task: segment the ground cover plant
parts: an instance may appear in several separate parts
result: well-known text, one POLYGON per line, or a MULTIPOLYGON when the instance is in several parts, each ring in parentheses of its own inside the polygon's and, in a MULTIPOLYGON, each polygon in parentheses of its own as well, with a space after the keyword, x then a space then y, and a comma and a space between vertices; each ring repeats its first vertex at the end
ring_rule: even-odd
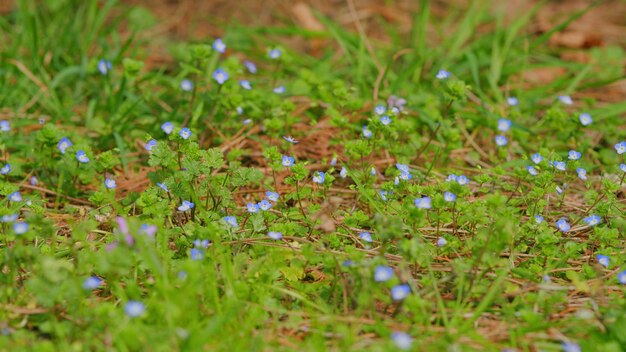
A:
POLYGON ((607 103, 579 93, 624 79, 624 52, 618 45, 592 49, 586 62, 566 61, 546 42, 591 8, 575 12, 544 34, 526 30, 542 4, 508 22, 487 2, 472 2, 466 10, 436 16, 429 1, 421 1, 407 36, 388 25, 389 41, 372 40, 361 30, 348 30, 319 12, 315 14, 323 29, 313 30, 295 26, 257 27, 225 22, 222 37, 164 41, 171 64, 149 61, 156 21, 148 9, 111 1, 54 1, 34 4, 25 0, 1 18, 0 107, 0 230, 0 349, 48 351, 117 350, 125 351, 272 350, 396 350, 621 351, 626 345, 625 253, 626 100, 607 103), (326 41, 320 53, 313 56, 290 47, 280 36, 326 41), (549 84, 528 84, 524 72, 557 67, 563 72, 549 84))

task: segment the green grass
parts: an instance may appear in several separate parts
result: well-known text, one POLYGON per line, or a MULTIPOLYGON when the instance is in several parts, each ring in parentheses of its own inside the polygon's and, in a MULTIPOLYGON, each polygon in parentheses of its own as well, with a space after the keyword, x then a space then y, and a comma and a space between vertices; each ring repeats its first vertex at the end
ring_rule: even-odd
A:
POLYGON ((10 122, 10 131, 0 132, 1 167, 9 163, 12 169, 0 179, 0 233, 0 351, 95 350, 147 351, 246 350, 397 350, 391 333, 402 331, 413 336, 411 350, 563 350, 562 342, 576 342, 585 351, 621 351, 626 345, 623 332, 626 301, 617 274, 625 269, 624 235, 626 231, 623 159, 613 146, 624 140, 626 104, 597 101, 580 92, 624 79, 622 47, 592 48, 589 63, 563 61, 558 50, 545 45, 550 37, 586 12, 576 12, 552 30, 538 36, 527 30, 541 4, 509 23, 486 2, 472 2, 468 9, 450 9, 445 19, 432 14, 430 1, 422 0, 407 34, 377 18, 391 40, 377 40, 347 29, 321 13, 315 13, 326 30, 313 33, 291 24, 258 28, 230 22, 225 28, 226 55, 212 50, 213 37, 192 43, 148 35, 159 23, 146 8, 129 8, 119 2, 55 0, 36 5, 21 0, 14 11, 0 18, 0 119, 10 122), (325 41, 324 51, 316 58, 280 43, 284 36, 325 41), (372 110, 393 95, 407 99, 403 112, 390 114, 391 124, 385 126, 372 110), (565 73, 548 84, 534 86, 524 80, 524 73, 539 68, 563 68, 565 73), (270 210, 248 213, 246 205, 264 200, 266 190, 281 194, 270 210), (150 46, 164 45, 172 60, 164 65, 149 65, 150 46), (143 302, 146 312, 135 318, 124 313, 128 301, 143 302), (377 283, 373 275, 379 265, 393 267, 394 277, 377 283), (406 282, 412 293, 400 300, 392 300, 391 289, 406 282), (537 151, 544 157, 533 177, 526 168, 537 151), (231 75, 221 86, 211 76, 219 66, 231 75), (413 200, 426 196, 432 198, 432 209, 417 209, 413 200), (97 276, 103 283, 93 290, 82 287, 89 276, 97 276), (98 71, 99 59, 111 60, 112 68, 104 75, 98 71), (467 175, 469 185, 446 180, 449 174, 467 175), (594 123, 583 127, 578 118, 583 111, 591 114, 594 123), (511 130, 498 132, 498 119, 511 119, 511 130), (66 136, 74 143, 62 154, 57 143, 66 136), (595 213, 601 217, 599 225, 589 226, 583 219, 595 213), (554 223, 564 217, 572 228, 562 233, 554 223), (180 89, 182 79, 191 79, 195 86, 188 93, 180 89), (567 161, 567 171, 559 171, 548 164, 552 161, 567 161), (494 140, 497 134, 507 135, 508 144, 499 148, 494 140), (282 155, 296 157, 293 167, 282 166, 282 155), (247 72, 243 60, 256 62, 257 74, 247 72), (278 61, 267 57, 273 47, 283 50, 278 61), (597 263, 597 254, 610 256, 608 268, 597 263), (560 103, 558 95, 573 95, 574 105, 560 103), (443 81, 434 77, 441 68, 453 74, 443 81), (166 136, 160 125, 172 121, 174 132, 166 136), (582 152, 581 160, 567 160, 569 150, 582 152), (183 200, 195 203, 194 209, 178 211, 183 200), (75 159, 80 149, 91 159, 87 164, 75 159), (239 226, 228 226, 223 217, 235 216, 239 226), (179 137, 181 127, 190 127, 190 139, 179 137), (115 190, 104 187, 107 177, 118 182, 115 190), (444 191, 456 194, 456 202, 445 202, 444 191), (238 79, 250 80, 251 91, 239 86, 238 79), (586 181, 576 176, 578 167, 587 169, 586 181), (517 107, 505 103, 511 95, 520 99, 517 107), (270 239, 268 232, 282 232, 282 240, 270 239), (145 235, 145 226, 155 226, 155 236, 145 235), (322 184, 313 181, 321 170, 326 174, 322 184), (410 176, 401 172, 396 163, 409 166, 410 176), (152 138, 157 142, 150 152, 143 147, 152 138), (358 236, 363 231, 371 233, 372 243, 358 236), (28 223, 27 232, 14 227, 15 223, 28 223), (282 136, 292 136, 301 143, 289 144, 282 136), (283 95, 272 92, 277 85, 286 87, 283 95), (9 200, 19 190, 22 201, 9 200), (362 136, 365 124, 373 137, 362 136), (206 249, 195 240, 210 240, 206 249))

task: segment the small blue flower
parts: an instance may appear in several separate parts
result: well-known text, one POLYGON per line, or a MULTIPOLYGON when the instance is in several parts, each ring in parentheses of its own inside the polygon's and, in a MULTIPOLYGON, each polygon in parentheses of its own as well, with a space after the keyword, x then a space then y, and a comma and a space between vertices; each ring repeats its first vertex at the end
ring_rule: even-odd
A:
POLYGON ((544 217, 540 215, 535 215, 535 217, 534 217, 537 224, 541 224, 544 220, 544 217))
POLYGON ((273 231, 271 231, 267 233, 268 237, 274 240, 279 240, 283 237, 282 233, 273 231))
POLYGON ((270 50, 268 55, 270 59, 277 59, 281 57, 282 55, 282 51, 279 49, 273 49, 271 50, 270 50))
POLYGON ((189 201, 183 200, 181 205, 176 209, 181 212, 185 212, 195 207, 195 204, 189 201))
POLYGON ((447 202, 452 202, 456 201, 457 197, 454 193, 450 192, 445 192, 444 195, 444 200, 447 202))
POLYGON ((243 63, 244 65, 250 73, 254 74, 257 73, 257 68, 255 64, 253 62, 249 61, 244 61, 243 63))
POLYGON ((265 192, 267 199, 268 199, 273 202, 277 202, 279 198, 279 194, 277 192, 267 191, 265 192))
POLYGON ((391 296, 393 300, 397 301, 402 300, 409 296, 411 292, 411 287, 407 284, 400 284, 393 287, 392 286, 391 292, 391 296))
POLYGON ((84 280, 82 287, 86 290, 93 290, 101 286, 103 282, 103 280, 95 276, 90 276, 84 280))
POLYGON ((380 121, 383 125, 388 126, 391 122, 390 116, 384 115, 380 118, 380 121))
POLYGON ((221 68, 216 69, 213 74, 213 79, 220 85, 224 84, 229 78, 229 77, 228 73, 221 68))
POLYGON ((147 151, 151 152, 153 148, 157 145, 157 141, 153 139, 150 139, 144 146, 144 147, 147 151))
POLYGON ((294 158, 289 156, 283 155, 282 158, 282 165, 286 167, 290 167, 293 166, 295 161, 294 158))
POLYGON ((626 285, 626 270, 617 274, 618 281, 622 284, 626 285))
POLYGON ((258 213, 259 211, 259 206, 255 203, 247 203, 246 208, 247 206, 247 211, 250 213, 258 213))
POLYGON ((192 81, 187 79, 185 79, 181 81, 180 86, 181 90, 188 92, 193 90, 194 85, 192 81))
POLYGON ((404 180, 410 180, 414 177, 408 172, 406 172, 402 171, 399 177, 399 179, 404 180))
POLYGON ((375 114, 379 115, 383 115, 386 111, 386 107, 382 104, 378 104, 374 109, 375 114))
POLYGON ((79 162, 83 163, 87 163, 91 160, 89 158, 83 150, 78 150, 76 153, 76 158, 79 162))
POLYGON ((578 177, 582 180, 587 180, 587 171, 583 168, 580 167, 576 169, 576 170, 578 177))
POLYGON ((372 167, 370 172, 371 176, 375 176, 373 177, 377 176, 377 171, 375 167, 372 167))
POLYGON ((557 194, 560 195, 563 193, 563 189, 559 186, 557 184, 556 188, 557 194))
POLYGON ((197 248, 192 248, 190 251, 190 259, 195 260, 202 260, 204 257, 203 251, 197 248))
POLYGON ((213 43, 213 45, 212 46, 214 50, 220 53, 224 53, 226 50, 226 46, 222 39, 221 38, 217 38, 213 43))
POLYGON ((597 260, 599 264, 607 268, 609 267, 610 263, 610 259, 608 256, 599 254, 596 257, 597 260))
POLYGON ((562 232, 567 232, 570 230, 571 226, 565 218, 560 218, 556 223, 556 227, 562 232))
POLYGON ((99 71, 102 75, 107 75, 108 73, 112 68, 112 64, 110 61, 103 59, 102 59, 98 61, 97 67, 99 71))
POLYGON ((0 120, 0 131, 3 132, 8 132, 11 130, 10 126, 10 122, 6 120, 0 120))
POLYGON ((39 182, 37 177, 35 176, 31 176, 29 180, 29 184, 33 186, 37 186, 39 182))
POLYGON ((225 216, 223 219, 227 224, 233 227, 237 227, 238 225, 238 224, 237 220, 235 216, 225 216))
POLYGON ((410 173, 410 167, 408 165, 404 164, 396 163, 396 168, 402 172, 410 173))
POLYGON ((584 126, 587 126, 591 124, 593 121, 591 115, 588 113, 582 113, 579 115, 579 119, 580 123, 584 126))
POLYGON ((205 249, 209 247, 210 243, 211 242, 207 239, 195 239, 193 243, 195 248, 203 248, 205 249))
POLYGON ((162 131, 168 135, 172 133, 174 129, 174 127, 173 123, 169 122, 166 122, 161 125, 161 129, 164 130, 162 131))
POLYGON ((506 101, 509 106, 518 106, 519 104, 519 102, 517 98, 515 97, 507 97, 506 101))
POLYGON ((495 138, 495 142, 497 146, 501 146, 499 147, 505 146, 508 144, 508 140, 506 136, 502 135, 497 135, 495 138))
POLYGON ((127 302, 124 309, 127 316, 132 318, 139 317, 143 315, 145 311, 145 306, 142 302, 136 301, 132 301, 132 300, 127 302))
POLYGON ((239 83, 241 87, 247 90, 251 90, 253 88, 248 80, 239 80, 239 83))
POLYGON ((168 186, 163 183, 156 183, 157 186, 166 192, 169 192, 168 186))
POLYGON ((29 228, 29 224, 25 222, 17 222, 13 224, 13 229, 16 235, 20 235, 25 233, 27 232, 29 228))
POLYGON ((563 352, 581 352, 582 350, 578 343, 573 342, 563 342, 562 344, 562 348, 563 352))
POLYGON ((621 171, 626 173, 626 164, 622 163, 619 167, 621 171))
POLYGON ((244 125, 248 125, 252 123, 252 119, 246 119, 242 121, 243 126, 244 125))
POLYGON ((313 176, 312 181, 319 184, 323 184, 325 180, 325 173, 321 171, 317 171, 313 176))
POLYGON ((535 167, 531 166, 527 166, 526 169, 529 174, 533 176, 539 175, 538 174, 538 172, 535 167))
POLYGON ((371 130, 370 131, 366 125, 365 124, 362 128, 362 134, 364 138, 371 138, 373 134, 371 130))
POLYGON ((401 97, 398 97, 394 95, 389 96, 389 97, 387 101, 388 105, 392 108, 392 113, 397 114, 403 109, 407 102, 407 100, 401 97))
POLYGON ((153 238, 157 231, 157 226, 153 225, 146 224, 142 224, 140 228, 140 233, 153 238))
POLYGON ((413 338, 408 334, 403 332, 401 332, 396 331, 392 333, 391 338, 394 343, 396 347, 402 350, 410 350, 413 342, 413 338))
POLYGON ((458 176, 455 174, 451 174, 446 178, 446 182, 450 182, 455 181, 453 182, 458 182, 458 176))
POLYGON ((191 130, 189 128, 185 127, 186 128, 182 128, 179 133, 179 136, 184 139, 187 140, 192 134, 191 130))
POLYGON ((437 72, 436 77, 437 79, 442 80, 446 79, 450 77, 451 77, 451 73, 443 69, 441 69, 437 72))
POLYGON ((115 180, 110 178, 106 178, 104 182, 106 188, 109 189, 114 189, 118 186, 117 185, 115 180))
POLYGON ((387 201, 388 200, 387 196, 389 193, 388 191, 384 190, 379 190, 379 192, 378 192, 380 196, 383 201, 387 201))
POLYGON ((426 196, 425 197, 417 198, 414 201, 415 206, 419 209, 432 209, 431 198, 426 196))
MULTIPOLYGON (((242 115, 244 111, 242 107, 238 106, 237 108, 236 106, 236 111, 238 115, 242 115)), ((252 120, 248 119, 243 121, 244 125, 246 125, 250 123, 251 121, 252 120)))
POLYGON ((392 268, 387 266, 381 265, 380 265, 375 268, 374 275, 374 280, 377 282, 384 282, 388 281, 394 276, 394 272, 392 268))
POLYGON ((18 214, 12 214, 10 215, 4 215, 1 217, 0 218, 0 223, 9 223, 13 222, 18 219, 18 214))
POLYGON ((282 138, 286 141, 292 144, 297 144, 300 142, 298 141, 294 138, 290 136, 283 136, 282 138))
POLYGON ((8 195, 9 202, 10 201, 15 202, 19 202, 23 200, 23 199, 19 190, 8 195))
POLYGON ((336 166, 337 162, 337 158, 335 157, 333 157, 330 162, 331 167, 332 166, 336 166))
POLYGON ((543 157, 538 153, 536 153, 531 156, 531 160, 536 164, 539 164, 543 159, 543 157))
POLYGON ((581 158, 581 153, 574 150, 570 150, 568 154, 568 159, 573 160, 577 160, 581 158))
POLYGON ((565 171, 566 169, 566 162, 562 161, 553 161, 552 164, 552 166, 561 171, 565 171))
POLYGON ((278 86, 273 89, 273 92, 276 94, 281 94, 285 93, 286 90, 284 86, 278 86))
POLYGON ((373 242, 373 240, 370 233, 368 232, 362 232, 360 233, 359 233, 358 237, 364 241, 369 243, 373 242))
POLYGON ((269 210, 272 206, 272 205, 268 200, 264 199, 257 204, 260 209, 264 211, 265 211, 269 210))
MULTIPOLYGON (((348 174, 348 170, 345 167, 342 167, 341 171, 340 169, 340 177, 342 178, 346 178, 348 174)), ((624 165, 623 163, 622 165, 624 165)), ((624 172, 626 172, 625 170, 624 172)))
POLYGON ((619 155, 624 154, 626 151, 626 141, 622 141, 622 142, 616 144, 614 147, 616 151, 619 155))
POLYGON ((567 95, 562 95, 558 97, 558 98, 560 102, 566 105, 572 105, 573 103, 573 101, 571 97, 567 95))
POLYGON ((61 154, 65 154, 66 150, 70 147, 74 145, 73 144, 69 138, 65 137, 64 136, 57 144, 57 148, 60 152, 61 154))
POLYGON ((464 175, 459 175, 457 179, 457 183, 462 186, 466 185, 470 182, 469 178, 464 175))
POLYGON ((601 217, 597 215, 593 214, 593 215, 587 217, 582 220, 586 223, 586 224, 590 226, 594 226, 600 223, 601 221, 601 217))
POLYGON ((497 129, 502 132, 507 132, 510 128, 512 124, 511 120, 510 120, 502 118, 498 120, 498 122, 497 129))
POLYGON ((437 244, 438 247, 442 247, 446 245, 447 244, 447 240, 443 237, 439 237, 436 244, 437 244))
POLYGON ((7 163, 6 165, 1 168, 0 169, 0 174, 2 175, 6 175, 10 173, 11 169, 11 165, 7 163))

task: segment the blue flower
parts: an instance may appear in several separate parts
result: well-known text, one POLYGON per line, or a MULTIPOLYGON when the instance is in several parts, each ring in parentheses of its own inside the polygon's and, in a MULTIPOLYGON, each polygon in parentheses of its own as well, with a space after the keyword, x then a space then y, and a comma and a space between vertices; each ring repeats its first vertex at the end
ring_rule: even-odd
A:
POLYGON ((626 141, 622 141, 622 142, 616 144, 614 147, 617 153, 620 155, 626 152, 626 141))
POLYGON ((362 134, 364 138, 371 138, 373 134, 371 130, 368 129, 367 125, 364 125, 362 128, 362 134))
POLYGON ((543 159, 543 157, 538 153, 536 153, 531 156, 531 160, 536 164, 539 164, 543 159))
POLYGON ((582 351, 581 348, 577 343, 573 342, 563 342, 562 345, 563 352, 580 352, 582 351))
POLYGON ((157 145, 157 141, 153 139, 150 139, 144 146, 144 147, 147 151, 151 152, 153 148, 157 145))
POLYGON ((9 202, 10 201, 15 202, 19 202, 23 200, 23 199, 19 190, 8 195, 9 202))
POLYGON ((268 200, 264 199, 257 204, 260 209, 264 211, 265 211, 269 210, 272 206, 272 205, 268 200))
POLYGON ((103 75, 107 75, 110 70, 112 69, 112 64, 110 61, 103 59, 102 59, 98 61, 97 67, 99 72, 103 75))
POLYGON ((57 144, 57 148, 60 152, 61 154, 65 154, 67 149, 73 145, 73 144, 69 138, 65 137, 64 136, 57 144))
POLYGON ((213 74, 213 79, 219 84, 221 85, 229 79, 229 77, 228 73, 221 68, 216 69, 213 74))
POLYGON ((451 182, 453 181, 458 182, 458 176, 455 174, 451 174, 446 178, 446 182, 451 182))
MULTIPOLYGON (((345 167, 341 167, 343 168, 340 171, 340 177, 342 178, 346 178, 348 174, 348 172, 346 168, 345 167)), ((623 163, 622 165, 624 165, 623 163)))
POLYGON ((115 180, 110 178, 106 178, 104 182, 106 188, 109 189, 114 189, 118 186, 117 185, 115 180))
MULTIPOLYGON (((236 111, 238 115, 242 115, 244 111, 242 107, 238 106, 237 108, 236 106, 236 111)), ((251 121, 252 120, 248 119, 243 121, 244 125, 246 125, 250 123, 251 121)))
POLYGON ((191 130, 189 128, 185 127, 186 128, 182 128, 179 133, 179 136, 184 139, 187 140, 192 134, 191 130))
POLYGON ((510 128, 512 124, 511 120, 510 120, 502 118, 498 120, 498 122, 497 129, 502 132, 507 132, 510 128))
POLYGON ((396 331, 392 333, 391 338, 394 343, 399 349, 404 350, 410 350, 413 342, 413 338, 408 334, 403 332, 401 332, 396 331))
POLYGON ((396 163, 396 168, 402 172, 410 173, 410 167, 408 165, 404 164, 396 163))
POLYGON ((76 158, 79 162, 83 163, 87 163, 91 160, 89 158, 83 150, 78 150, 76 153, 76 158))
POLYGON ((590 226, 594 226, 600 223, 601 221, 601 217, 597 215, 593 214, 593 215, 587 217, 582 220, 586 223, 586 224, 590 226))
POLYGON ((145 306, 142 302, 136 301, 132 301, 132 300, 127 302, 124 309, 127 316, 133 318, 138 317, 143 315, 145 311, 145 306))
POLYGON ((591 124, 593 121, 591 115, 588 113, 582 113, 579 115, 579 119, 580 123, 584 126, 587 126, 591 124))
POLYGON ((239 80, 239 83, 241 87, 247 90, 251 90, 253 88, 248 80, 239 80))
POLYGON ((375 268, 374 275, 374 280, 377 282, 384 282, 388 281, 394 276, 394 272, 392 268, 387 266, 381 265, 380 265, 375 268))
POLYGON ((363 232, 359 233, 358 237, 364 241, 369 243, 373 242, 371 235, 369 232, 363 232))
POLYGON ((268 199, 273 202, 277 202, 279 198, 279 194, 277 192, 267 191, 265 192, 267 199, 268 199))
POLYGON ((168 186, 163 183, 156 183, 157 186, 166 192, 169 192, 168 186))
POLYGON ((414 201, 415 206, 419 209, 431 209, 432 206, 430 197, 424 196, 426 197, 416 198, 414 201))
POLYGON ((282 158, 282 165, 286 167, 290 167, 293 166, 295 161, 294 158, 289 156, 283 155, 282 158))
POLYGON ((567 232, 570 230, 571 226, 565 218, 560 218, 556 223, 556 227, 562 232, 567 232))
POLYGON ((388 126, 391 122, 390 116, 384 115, 380 118, 380 121, 383 125, 388 126))
POLYGON ((437 79, 442 80, 446 79, 450 77, 451 77, 451 73, 443 69, 441 69, 437 72, 436 77, 437 79))
POLYGON ((534 176, 538 175, 538 171, 532 166, 527 166, 526 169, 527 171, 530 175, 534 176))
POLYGON ((535 217, 534 217, 537 224, 541 224, 544 220, 544 217, 540 215, 535 215, 535 217))
POLYGON ((4 215, 1 217, 0 218, 0 222, 3 223, 10 223, 15 221, 16 219, 17 221, 18 215, 16 214, 12 214, 8 215, 4 215))
POLYGON ((248 125, 252 123, 252 119, 246 119, 241 122, 245 125, 248 125))
POLYGON ((374 113, 378 115, 383 115, 386 111, 386 107, 382 104, 378 104, 374 109, 374 113))
POLYGON ((447 240, 443 237, 439 237, 436 243, 436 244, 438 247, 442 247, 446 245, 447 244, 447 240))
POLYGON ((103 282, 103 280, 95 276, 91 276, 87 278, 86 278, 82 285, 83 289, 88 290, 93 290, 101 286, 103 282))
POLYGON ((192 90, 193 90, 194 85, 192 81, 187 79, 185 79, 181 81, 180 86, 181 90, 188 92, 192 90))
POLYGON ((273 231, 271 231, 267 233, 268 237, 274 240, 279 240, 283 237, 282 233, 273 231))
POLYGON ((273 92, 276 94, 282 94, 286 92, 284 91, 286 91, 284 86, 278 86, 273 89, 273 92))
POLYGON ((620 163, 620 167, 619 165, 620 170, 626 173, 626 164, 622 163, 621 165, 620 163))
POLYGON ((580 167, 576 169, 576 170, 578 177, 582 180, 587 180, 587 171, 583 168, 580 167))
POLYGON ((553 161, 552 164, 552 166, 561 171, 565 171, 566 169, 566 162, 562 161, 553 161))
POLYGON ((35 176, 31 176, 29 180, 30 185, 35 186, 37 186, 39 182, 37 177, 35 176))
POLYGON ((243 63, 244 65, 250 73, 254 74, 257 73, 257 68, 255 64, 253 62, 249 61, 244 61, 243 63))
POLYGON ((247 203, 246 208, 247 206, 247 211, 250 213, 258 213, 259 211, 259 206, 255 203, 247 203))
POLYGON ((333 157, 330 162, 331 167, 332 166, 336 166, 337 162, 337 158, 335 157, 333 157))
POLYGON ((391 296, 393 300, 397 301, 402 300, 409 296, 411 292, 411 287, 407 284, 400 284, 393 287, 392 286, 391 292, 391 296))
POLYGON ((164 130, 162 131, 168 135, 172 133, 174 129, 174 127, 173 123, 169 122, 166 122, 161 125, 161 129, 164 130))
POLYGON ((13 229, 16 235, 19 235, 23 234, 27 232, 29 228, 29 224, 25 222, 17 222, 13 224, 13 229))
POLYGON ((11 169, 11 165, 7 163, 6 165, 1 168, 0 169, 0 174, 2 175, 6 175, 10 173, 11 169))
POLYGON ((282 138, 286 141, 292 144, 297 144, 300 142, 298 141, 294 138, 290 136, 283 136, 282 138))
POLYGON ((282 53, 283 52, 279 49, 273 49, 271 50, 270 50, 268 55, 270 59, 277 59, 281 57, 282 53))
POLYGON ((461 176, 458 176, 457 180, 456 180, 459 185, 464 186, 462 185, 467 185, 470 181, 469 182, 469 178, 464 175, 459 175, 461 176))
POLYGON ((235 216, 225 216, 223 219, 227 224, 233 227, 237 227, 238 225, 238 224, 237 220, 235 216))
POLYGON ((377 171, 375 167, 372 167, 370 173, 373 176, 377 176, 377 171))
POLYGON ((157 226, 154 225, 142 224, 140 228, 140 233, 153 238, 157 231, 157 226))
POLYGON ((408 172, 406 172, 402 171, 399 177, 399 179, 404 180, 411 180, 413 176, 408 172))
POLYGON ((597 260, 599 264, 607 268, 609 267, 610 263, 610 259, 608 256, 599 254, 596 257, 597 260))
POLYGON ((209 247, 210 243, 211 242, 207 239, 202 239, 204 240, 199 239, 195 239, 193 243, 195 248, 203 248, 205 249, 209 247))
POLYGON ((325 173, 321 171, 317 171, 313 176, 312 181, 319 184, 323 184, 325 180, 325 173))
POLYGON ((204 257, 203 251, 197 248, 192 248, 190 251, 190 259, 195 260, 202 260, 204 257))
POLYGON ((391 192, 389 192, 385 190, 379 190, 379 192, 378 192, 380 196, 383 201, 387 201, 388 200, 387 195, 391 192))
POLYGON ((183 200, 181 205, 177 208, 180 212, 185 212, 195 207, 195 204, 189 201, 183 200))
POLYGON ((577 160, 581 158, 581 153, 574 150, 570 150, 568 154, 568 159, 573 160, 577 160))
POLYGON ((0 120, 0 131, 3 132, 8 132, 11 130, 10 126, 10 122, 6 120, 0 120))
POLYGON ((573 103, 573 101, 571 97, 567 95, 562 95, 557 98, 561 101, 560 102, 566 105, 572 105, 573 103))
POLYGON ((618 281, 622 284, 626 285, 626 270, 617 274, 618 281))
POLYGON ((517 98, 515 97, 507 97, 506 101, 509 106, 518 106, 519 104, 519 102, 517 98))
POLYGON ((214 50, 220 53, 224 53, 226 50, 226 46, 222 39, 221 38, 217 38, 213 43, 213 45, 212 46, 214 50))
POLYGON ((508 140, 506 136, 502 135, 497 135, 495 138, 495 142, 497 146, 501 146, 499 147, 505 146, 508 144, 508 140))
POLYGON ((450 192, 444 192, 444 200, 447 202, 454 202, 457 198, 457 197, 454 193, 450 192))
POLYGON ((563 193, 563 189, 559 186, 557 184, 556 188, 557 194, 560 195, 563 193))
POLYGON ((401 97, 398 97, 394 95, 390 95, 387 101, 388 105, 392 108, 392 112, 397 115, 404 107, 407 102, 407 100, 401 97))

